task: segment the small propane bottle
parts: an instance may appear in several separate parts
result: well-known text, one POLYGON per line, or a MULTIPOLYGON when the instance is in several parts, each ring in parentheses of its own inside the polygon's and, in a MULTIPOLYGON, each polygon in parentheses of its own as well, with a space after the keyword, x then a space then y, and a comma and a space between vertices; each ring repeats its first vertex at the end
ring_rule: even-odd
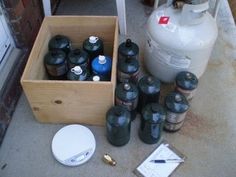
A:
POLYGON ((99 56, 95 58, 92 62, 92 73, 101 77, 104 78, 105 81, 109 81, 111 77, 111 74, 112 62, 111 58, 107 56, 99 55, 99 56))
POLYGON ((160 89, 160 85, 161 85, 160 81, 156 78, 152 76, 145 76, 141 78, 138 83, 139 94, 139 98, 138 109, 137 109, 140 114, 142 110, 148 103, 159 103, 160 89))
POLYGON ((164 123, 166 116, 166 112, 165 110, 160 104, 156 103, 148 103, 144 108, 142 112, 141 121, 139 132, 139 136, 142 141, 148 144, 153 144, 158 142, 161 137, 161 136, 163 129, 164 123))
POLYGON ((103 45, 103 41, 98 37, 94 36, 90 36, 90 37, 86 39, 83 43, 83 48, 88 54, 90 59, 90 63, 91 63, 93 59, 99 55, 103 55, 104 46, 103 45))
POLYGON ((88 70, 90 69, 89 66, 89 57, 87 53, 83 50, 77 49, 73 49, 75 50, 71 50, 68 55, 68 64, 69 68, 74 68, 72 67, 79 66, 85 68, 88 70))
POLYGON ((118 61, 117 74, 117 78, 119 82, 131 82, 135 84, 137 84, 138 80, 138 77, 140 69, 138 68, 140 68, 138 60, 134 59, 133 57, 127 56, 126 57, 124 60, 120 60, 118 61))
POLYGON ((85 81, 87 79, 88 75, 87 70, 84 68, 83 70, 80 66, 76 66, 72 68, 68 71, 67 75, 67 79, 69 80, 80 81, 85 81))
POLYGON ((115 146, 122 146, 128 143, 130 139, 130 135, 131 123, 130 113, 127 109, 122 106, 113 106, 113 107, 109 109, 106 115, 106 126, 107 138, 110 143, 115 146))
POLYGON ((71 42, 69 38, 63 35, 57 35, 53 37, 52 37, 49 42, 48 45, 48 47, 50 51, 55 50, 61 49, 62 50, 67 54, 68 54, 71 48, 71 42))
POLYGON ((50 51, 45 55, 44 60, 44 64, 49 77, 49 79, 56 80, 62 80, 66 79, 67 67, 66 53, 62 50, 52 50, 54 51, 50 51))
POLYGON ((179 130, 182 126, 184 122, 186 115, 187 112, 190 106, 185 96, 178 92, 172 92, 168 94, 165 99, 165 107, 167 111, 167 115, 164 128, 168 131, 170 132, 174 132, 179 130))
POLYGON ((127 56, 129 56, 136 59, 137 61, 139 58, 139 48, 137 44, 131 41, 131 39, 127 39, 126 42, 124 42, 119 45, 118 52, 118 59, 119 61, 125 59, 126 59, 127 56))
POLYGON ((198 80, 196 76, 192 73, 190 72, 184 71, 179 73, 178 73, 175 80, 175 90, 183 94, 187 99, 187 100, 191 100, 194 96, 196 92, 198 84, 198 80))
POLYGON ((137 112, 136 110, 138 102, 138 95, 139 95, 137 87, 134 84, 130 83, 121 83, 119 84, 118 84, 115 90, 115 104, 117 105, 121 105, 125 107, 126 107, 127 110, 131 112, 131 120, 134 120, 136 118, 137 112))

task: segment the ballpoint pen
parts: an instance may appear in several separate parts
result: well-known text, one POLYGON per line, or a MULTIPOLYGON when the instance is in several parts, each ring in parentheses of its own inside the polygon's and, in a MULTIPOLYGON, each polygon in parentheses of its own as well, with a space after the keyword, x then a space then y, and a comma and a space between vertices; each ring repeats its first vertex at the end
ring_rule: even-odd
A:
POLYGON ((158 163, 181 163, 185 161, 182 159, 164 159, 166 160, 162 159, 158 160, 160 159, 156 160, 152 160, 149 162, 158 163))

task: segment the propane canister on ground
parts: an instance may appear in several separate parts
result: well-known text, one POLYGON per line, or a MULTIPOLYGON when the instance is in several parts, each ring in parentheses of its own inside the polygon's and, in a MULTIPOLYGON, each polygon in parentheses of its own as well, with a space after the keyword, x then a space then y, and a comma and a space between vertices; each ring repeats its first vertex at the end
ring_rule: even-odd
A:
MULTIPOLYGON (((195 74, 199 78, 203 74, 205 70, 218 34, 218 31, 215 19, 217 13, 220 0, 217 0, 213 16, 207 11, 209 7, 208 0, 184 0, 182 5, 177 5, 173 6, 172 4, 174 0, 168 0, 167 3, 154 10, 147 22, 146 41, 144 55, 144 60, 147 70, 152 74, 164 82, 173 82, 177 74, 182 71, 189 71, 195 74)), ((156 0, 156 4, 158 4, 158 0, 156 0)))
POLYGON ((198 84, 198 80, 196 76, 192 73, 191 72, 187 72, 183 71, 183 72, 178 73, 175 80, 175 90, 183 94, 187 99, 187 100, 191 100, 195 94, 197 89, 198 84))
POLYGON ((103 77, 105 81, 109 81, 111 77, 111 74, 112 62, 111 58, 107 56, 99 55, 99 56, 95 58, 92 62, 92 70, 93 74, 103 77))
POLYGON ((88 75, 87 71, 86 69, 79 66, 76 66, 72 68, 68 71, 67 75, 67 79, 69 80, 78 81, 85 81, 87 79, 88 75))
POLYGON ((93 36, 91 36, 83 42, 83 48, 88 54, 90 59, 90 63, 91 63, 93 59, 99 55, 103 55, 104 54, 103 51, 104 49, 103 42, 99 37, 93 36))
POLYGON ((106 115, 106 126, 107 138, 109 142, 113 145, 117 146, 121 146, 127 144, 130 139, 131 120, 130 113, 127 109, 121 106, 113 106, 113 107, 109 109, 106 115))
POLYGON ((139 98, 138 107, 137 109, 140 114, 142 110, 148 103, 150 103, 154 102, 155 103, 159 103, 160 89, 160 85, 161 85, 160 81, 156 78, 152 76, 144 76, 139 80, 138 84, 139 94, 139 98))
POLYGON ((131 39, 127 39, 126 42, 124 42, 119 45, 118 52, 118 61, 125 59, 126 59, 127 56, 129 56, 137 60, 139 59, 139 49, 138 45, 131 41, 131 39))
POLYGON ((88 54, 84 50, 78 49, 73 49, 75 50, 71 50, 68 55, 68 64, 69 68, 74 68, 72 67, 79 66, 85 68, 89 71, 90 69, 89 62, 89 58, 88 54))
POLYGON ((134 120, 136 118, 137 112, 136 110, 138 101, 138 90, 136 86, 134 84, 130 83, 122 83, 118 84, 115 90, 115 104, 117 105, 121 105, 125 107, 126 107, 127 110, 131 112, 131 120, 134 120))
POLYGON ((162 106, 160 104, 156 103, 150 103, 146 105, 142 111, 140 128, 139 131, 139 136, 142 141, 148 144, 153 144, 158 142, 161 136, 162 131, 163 129, 164 123, 166 116, 166 112, 162 106))
POLYGON ((66 79, 67 67, 66 53, 64 51, 60 50, 52 50, 54 51, 50 51, 45 55, 44 60, 44 64, 47 72, 49 76, 49 79, 58 80, 62 80, 66 79))
POLYGON ((165 130, 174 132, 175 131, 179 130, 183 124, 187 112, 190 106, 185 96, 178 92, 172 92, 166 96, 165 101, 165 107, 167 111, 167 114, 165 126, 164 125, 165 130))
POLYGON ((121 60, 118 61, 117 74, 117 78, 119 82, 131 82, 135 84, 137 84, 138 80, 139 68, 140 67, 139 64, 138 60, 134 59, 133 57, 127 56, 125 59, 121 60))
POLYGON ((63 50, 66 54, 68 54, 71 48, 71 42, 69 38, 63 35, 57 35, 53 37, 52 37, 49 42, 48 47, 50 51, 59 49, 63 50))

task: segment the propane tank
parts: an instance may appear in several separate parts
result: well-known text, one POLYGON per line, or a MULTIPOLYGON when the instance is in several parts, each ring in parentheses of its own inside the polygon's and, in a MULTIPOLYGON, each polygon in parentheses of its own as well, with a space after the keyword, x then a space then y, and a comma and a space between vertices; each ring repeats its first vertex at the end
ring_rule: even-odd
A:
POLYGON ((66 36, 62 35, 55 35, 57 36, 53 36, 50 40, 48 44, 48 47, 50 51, 57 50, 59 49, 64 51, 67 55, 69 52, 71 47, 71 43, 70 39, 66 36))
POLYGON ((89 65, 89 57, 87 52, 83 50, 77 48, 75 49, 70 51, 68 55, 68 64, 69 68, 72 68, 76 66, 80 66, 86 68, 88 70, 90 70, 89 65))
POLYGON ((72 68, 68 71, 67 75, 67 79, 69 80, 76 81, 85 81, 87 79, 88 75, 88 73, 86 69, 79 66, 76 66, 72 68))
POLYGON ((104 78, 105 81, 109 81, 111 77, 111 75, 112 61, 110 57, 102 55, 99 55, 99 56, 95 58, 92 62, 92 70, 93 74, 98 75, 104 78))
MULTIPOLYGON (((213 15, 208 12, 209 5, 208 0, 183 0, 180 2, 177 0, 168 0, 167 3, 154 10, 147 22, 146 40, 144 57, 147 70, 153 75, 159 78, 161 81, 169 83, 173 82, 177 74, 182 71, 188 71, 194 73, 198 78, 201 77, 205 70, 218 34, 217 26, 215 20, 220 0, 216 3, 213 15)), ((156 0, 156 7, 158 3, 158 0, 156 0)))

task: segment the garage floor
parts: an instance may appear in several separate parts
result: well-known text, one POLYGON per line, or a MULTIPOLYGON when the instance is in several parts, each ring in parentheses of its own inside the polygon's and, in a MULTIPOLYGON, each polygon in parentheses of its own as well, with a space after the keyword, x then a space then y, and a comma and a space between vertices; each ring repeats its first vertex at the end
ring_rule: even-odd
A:
MULTIPOLYGON (((226 0, 223 0, 217 21, 219 29, 219 35, 210 60, 207 70, 200 80, 200 83, 197 94, 191 102, 191 109, 188 114, 183 128, 178 132, 173 134, 167 133, 163 133, 163 138, 172 144, 180 151, 188 157, 183 165, 174 172, 173 177, 234 177, 236 173, 235 163, 236 165, 236 95, 236 29, 226 0)), ((63 125, 42 124, 37 122, 34 117, 28 104, 26 97, 22 94, 16 110, 0 150, 0 177, 74 177, 78 176, 95 177, 130 177, 135 176, 133 171, 140 162, 158 146, 143 144, 138 137, 137 133, 139 125, 139 117, 132 124, 131 140, 128 144, 122 147, 113 147, 106 140, 104 127, 89 126, 96 139, 97 145, 96 151, 92 159, 85 164, 79 167, 69 168, 60 164, 53 158, 50 147, 51 141, 54 135, 63 125), (117 162, 117 166, 112 167, 103 163, 101 159, 104 153, 109 153, 117 162)), ((103 15, 116 15, 116 8, 115 1, 107 0, 102 0, 98 1, 94 0, 85 1, 79 0, 70 0, 72 1, 61 0, 61 3, 56 14, 80 14, 103 15)), ((128 37, 131 37, 140 47, 142 60, 144 44, 144 26, 151 9, 141 4, 139 0, 130 0, 126 2, 128 26, 128 37)), ((121 42, 126 37, 120 36, 121 42)))

